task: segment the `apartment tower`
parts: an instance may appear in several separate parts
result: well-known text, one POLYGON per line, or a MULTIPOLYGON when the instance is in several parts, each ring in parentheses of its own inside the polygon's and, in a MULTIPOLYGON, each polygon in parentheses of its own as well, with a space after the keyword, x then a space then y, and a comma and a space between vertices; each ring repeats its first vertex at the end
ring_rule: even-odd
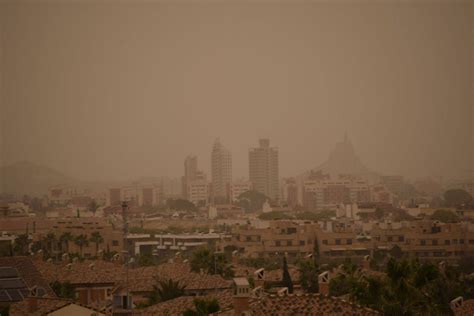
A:
POLYGON ((232 180, 232 157, 230 151, 225 148, 221 143, 219 139, 216 139, 214 143, 211 155, 211 170, 212 192, 213 199, 215 203, 222 202, 229 202, 229 191, 232 180))
POLYGON ((249 178, 253 186, 253 189, 264 194, 272 200, 278 200, 279 196, 279 171, 278 152, 278 148, 270 147, 270 139, 259 139, 259 147, 249 149, 249 178))

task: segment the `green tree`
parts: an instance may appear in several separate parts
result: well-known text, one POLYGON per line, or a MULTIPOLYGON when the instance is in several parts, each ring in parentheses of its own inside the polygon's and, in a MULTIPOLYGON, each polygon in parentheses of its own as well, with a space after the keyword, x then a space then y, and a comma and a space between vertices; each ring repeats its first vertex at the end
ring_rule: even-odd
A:
POLYGON ((285 219, 290 219, 294 218, 292 216, 285 213, 286 212, 278 211, 270 211, 272 212, 264 213, 260 214, 258 217, 259 219, 266 220, 285 219))
POLYGON ((100 232, 96 231, 94 233, 93 231, 89 240, 91 242, 95 243, 95 253, 97 257, 99 249, 99 244, 103 243, 104 240, 100 232))
POLYGON ((99 207, 99 206, 95 200, 96 199, 92 199, 92 200, 89 204, 88 208, 94 215, 94 217, 97 210, 99 207))
POLYGON ((253 190, 249 190, 249 191, 244 192, 238 196, 237 201, 237 205, 238 205, 243 208, 248 212, 252 212, 259 211, 262 209, 263 205, 269 198, 262 193, 253 190))
POLYGON ((213 298, 214 299, 203 299, 198 298, 194 299, 194 309, 188 309, 182 314, 185 316, 207 316, 214 313, 218 312, 220 309, 219 303, 218 303, 217 299, 213 298))
POLYGON ((283 286, 288 288, 288 291, 290 294, 293 293, 293 283, 291 279, 291 277, 289 273, 287 261, 287 260, 285 255, 283 258, 283 269, 282 282, 283 286))
POLYGON ((85 234, 81 234, 77 236, 76 236, 74 240, 74 243, 80 248, 80 252, 81 258, 83 255, 83 247, 89 245, 89 240, 85 234))
POLYGON ((401 248, 397 245, 395 245, 390 249, 389 253, 391 256, 397 259, 398 259, 402 258, 403 254, 403 252, 401 248))
POLYGON ((166 204, 167 208, 171 210, 182 211, 196 211, 197 209, 195 205, 191 202, 187 200, 183 199, 167 199, 166 204))
POLYGON ((153 291, 148 298, 148 305, 152 305, 179 297, 184 295, 185 286, 180 284, 180 282, 172 280, 173 279, 162 280, 155 278, 156 282, 153 286, 153 291))
POLYGON ((23 255, 28 255, 30 242, 29 236, 26 234, 20 234, 15 238, 14 242, 14 246, 13 250, 15 255, 20 255, 25 256, 23 255))
POLYGON ((463 204, 466 204, 472 201, 472 197, 467 191, 460 189, 450 189, 452 190, 447 190, 444 194, 444 198, 446 206, 450 207, 454 207, 459 206, 463 204))
POLYGON ((51 232, 46 235, 45 240, 47 247, 47 253, 51 255, 54 251, 56 249, 57 241, 56 235, 52 232, 51 232))
POLYGON ((74 236, 69 232, 63 232, 59 238, 59 244, 61 252, 65 252, 68 253, 69 251, 69 242, 71 242, 74 240, 74 236))
POLYGON ((450 223, 459 222, 460 220, 459 216, 455 213, 449 210, 439 209, 440 210, 436 210, 430 218, 434 220, 437 220, 444 223, 450 223))
POLYGON ((212 252, 207 248, 200 248, 193 252, 192 257, 190 263, 192 271, 197 272, 203 271, 210 274, 219 274, 225 278, 230 278, 234 276, 234 273, 231 267, 228 263, 224 253, 220 253, 212 252))
POLYGON ((303 260, 299 262, 300 282, 302 288, 307 292, 312 293, 316 293, 319 291, 318 278, 320 271, 319 267, 314 260, 303 260))
POLYGON ((75 293, 74 286, 69 282, 67 281, 63 282, 55 281, 50 284, 50 286, 58 297, 63 298, 71 299, 75 299, 75 293))
POLYGON ((139 257, 138 258, 138 262, 139 266, 152 266, 155 264, 154 261, 152 254, 148 253, 140 253, 139 257))

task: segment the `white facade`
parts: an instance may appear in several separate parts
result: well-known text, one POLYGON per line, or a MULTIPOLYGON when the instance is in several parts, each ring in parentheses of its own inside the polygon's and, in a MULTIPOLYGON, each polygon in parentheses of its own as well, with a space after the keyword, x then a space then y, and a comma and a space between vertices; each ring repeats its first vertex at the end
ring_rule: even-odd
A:
POLYGON ((187 187, 187 200, 188 200, 197 206, 200 202, 201 203, 207 204, 209 193, 209 186, 207 180, 203 179, 204 180, 196 180, 188 182, 187 187))
POLYGON ((230 193, 232 202, 236 202, 237 201, 239 196, 243 193, 251 190, 252 189, 252 185, 250 181, 240 180, 232 182, 230 189, 230 193))

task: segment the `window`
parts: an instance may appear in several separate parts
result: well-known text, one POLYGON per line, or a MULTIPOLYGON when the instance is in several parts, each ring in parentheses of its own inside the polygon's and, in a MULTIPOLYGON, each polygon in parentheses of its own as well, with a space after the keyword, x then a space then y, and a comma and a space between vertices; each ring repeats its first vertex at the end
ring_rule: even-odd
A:
POLYGON ((288 240, 287 242, 287 246, 292 246, 292 240, 288 240))
POLYGON ((246 236, 246 241, 248 242, 252 241, 252 240, 251 236, 246 236))
POLYGON ((328 245, 328 240, 324 240, 321 242, 325 245, 328 245))
POLYGON ((470 245, 474 244, 474 240, 469 240, 469 244, 472 244, 470 245))
POLYGON ((340 239, 336 239, 335 242, 336 245, 340 245, 341 244, 341 240, 340 239))
POLYGON ((451 243, 451 241, 449 240, 445 240, 445 245, 450 245, 451 243))
POLYGON ((459 239, 459 243, 462 244, 464 244, 464 239, 459 239))
POLYGON ((398 239, 399 242, 404 242, 405 240, 404 236, 399 236, 398 239))
POLYGON ((457 239, 453 239, 452 242, 454 244, 458 244, 458 240, 457 239))
POLYGON ((293 234, 297 232, 297 231, 296 227, 291 227, 287 229, 287 234, 293 234))
POLYGON ((304 246, 305 245, 305 241, 304 240, 300 240, 299 244, 301 245, 299 246, 304 246))
POLYGON ((277 240, 276 242, 275 240, 275 246, 281 246, 281 241, 277 240))
POLYGON ((112 242, 112 246, 119 246, 119 241, 117 240, 113 240, 112 242))
POLYGON ((392 242, 393 238, 392 236, 388 236, 387 239, 388 242, 392 242))
POLYGON ((420 245, 424 246, 425 244, 426 246, 426 240, 422 240, 424 239, 420 240, 420 245))
POLYGON ((347 239, 346 244, 348 245, 352 245, 352 239, 347 239))
POLYGON ((432 245, 438 245, 438 240, 437 239, 433 239, 432 241, 432 245))

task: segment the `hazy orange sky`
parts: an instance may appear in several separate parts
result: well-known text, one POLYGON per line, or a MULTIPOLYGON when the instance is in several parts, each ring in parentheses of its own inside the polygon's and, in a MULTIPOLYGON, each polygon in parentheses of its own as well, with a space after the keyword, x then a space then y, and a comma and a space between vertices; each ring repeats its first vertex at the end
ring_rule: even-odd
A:
POLYGON ((248 148, 257 144, 258 138, 267 136, 280 151, 280 172, 282 176, 296 175, 323 162, 334 145, 347 131, 362 161, 371 169, 382 173, 414 176, 467 175, 473 168, 473 7, 471 1, 343 1, 336 2, 258 1, 127 2, 56 1, 5 1, 0 4, 1 38, 1 157, 4 164, 27 160, 46 165, 81 179, 112 179, 142 176, 182 176, 184 157, 191 153, 198 155, 200 167, 209 173, 212 143, 217 136, 233 152, 234 176, 248 176, 248 148))

